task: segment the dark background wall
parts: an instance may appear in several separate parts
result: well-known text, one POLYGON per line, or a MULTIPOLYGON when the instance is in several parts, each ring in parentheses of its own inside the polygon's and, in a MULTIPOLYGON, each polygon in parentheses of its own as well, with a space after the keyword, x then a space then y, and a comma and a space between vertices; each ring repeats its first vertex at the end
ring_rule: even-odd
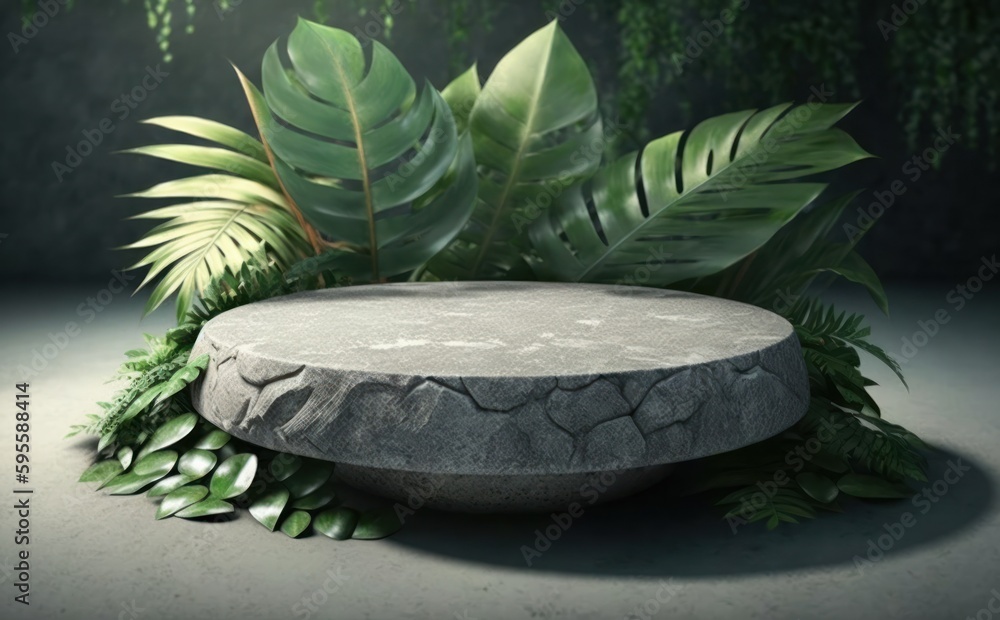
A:
MULTIPOLYGON (((176 176, 184 169, 160 161, 114 153, 120 149, 174 139, 170 133, 140 124, 140 119, 169 114, 192 114, 226 122, 250 131, 252 124, 230 60, 259 83, 259 61, 268 44, 292 28, 296 14, 311 15, 312 1, 234 0, 232 11, 222 14, 209 2, 200 5, 194 34, 173 36, 173 62, 165 64, 139 2, 123 5, 116 0, 82 0, 71 11, 63 8, 15 51, 9 37, 3 49, 1 117, 4 121, 0 158, 3 197, 0 235, 0 281, 76 280, 102 277, 136 259, 138 254, 111 249, 135 240, 149 224, 124 219, 153 203, 116 197, 176 176), (67 149, 101 128, 114 128, 75 168, 58 178, 52 163, 66 163, 67 149), (141 84, 144 76, 158 68, 167 75, 131 110, 118 98, 141 84)), ((865 255, 884 279, 963 278, 975 268, 981 256, 995 253, 1000 241, 996 175, 987 171, 983 155, 966 149, 960 140, 949 149, 941 169, 926 171, 915 181, 902 167, 917 153, 906 147, 896 119, 899 93, 886 88, 885 76, 874 70, 861 76, 862 106, 842 125, 879 159, 857 163, 832 179, 839 185, 867 186, 856 206, 865 208, 898 179, 906 188, 861 245, 865 255)), ((440 88, 448 81, 448 54, 436 2, 421 0, 416 8, 405 8, 396 18, 391 47, 415 76, 426 77, 440 88)), ((468 51, 487 73, 501 54, 547 20, 537 2, 513 2, 495 19, 496 28, 471 40, 468 51)), ((649 125, 653 137, 682 127, 679 119, 665 103, 669 98, 688 97, 701 117, 734 110, 708 80, 700 91, 659 93, 650 110, 649 125)), ((617 53, 598 24, 579 11, 563 24, 584 57, 592 60, 600 76, 612 75, 617 53)), ((18 3, 7 0, 0 30, 6 34, 21 31, 18 3)), ((356 26, 359 17, 333 13, 330 24, 356 26)), ((816 82, 802 75, 803 98, 816 82)), ((758 106, 779 103, 762 99, 758 106)))

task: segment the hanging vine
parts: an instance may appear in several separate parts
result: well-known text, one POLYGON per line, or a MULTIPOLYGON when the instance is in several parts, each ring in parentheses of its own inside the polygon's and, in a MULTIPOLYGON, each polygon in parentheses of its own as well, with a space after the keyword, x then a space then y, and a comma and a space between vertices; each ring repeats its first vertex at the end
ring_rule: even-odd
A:
MULTIPOLYGON (((628 140, 642 141, 651 107, 658 96, 675 93, 681 96, 664 97, 686 122, 692 121, 694 100, 684 93, 702 92, 693 86, 706 86, 729 106, 751 106, 807 96, 802 87, 825 85, 840 100, 861 98, 860 75, 873 63, 881 63, 890 75, 889 80, 901 101, 897 118, 909 148, 917 149, 937 130, 953 125, 967 148, 985 148, 991 166, 995 166, 1000 132, 1000 4, 978 0, 937 0, 933 2, 882 0, 844 0, 815 9, 812 5, 781 0, 672 0, 663 3, 644 0, 610 0, 598 3, 575 0, 537 0, 538 15, 572 21, 585 12, 577 9, 586 4, 592 20, 600 20, 617 51, 611 58, 617 78, 615 102, 628 140)), ((464 69, 502 11, 512 9, 504 0, 421 0, 445 35, 451 76, 464 69)), ((362 27, 377 23, 378 38, 390 39, 402 8, 417 8, 419 0, 311 0, 315 19, 328 22, 336 11, 355 15, 362 27)), ((165 61, 170 62, 175 13, 184 13, 186 33, 194 32, 195 0, 143 0, 148 27, 153 31, 165 61)), ((214 10, 224 15, 239 5, 238 0, 212 0, 214 10)), ((35 2, 21 0, 25 16, 37 9, 35 2)))

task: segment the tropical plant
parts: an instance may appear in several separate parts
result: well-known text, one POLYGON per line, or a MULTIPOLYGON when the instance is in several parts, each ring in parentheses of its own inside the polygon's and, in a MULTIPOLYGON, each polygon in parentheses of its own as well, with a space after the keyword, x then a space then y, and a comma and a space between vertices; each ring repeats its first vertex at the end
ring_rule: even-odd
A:
MULTIPOLYGON (((525 247, 522 223, 533 217, 540 199, 591 176, 600 164, 602 148, 592 149, 592 144, 603 139, 601 118, 598 112, 596 90, 586 65, 562 31, 553 23, 531 35, 501 60, 471 104, 468 123, 480 172, 478 202, 469 222, 458 239, 428 265, 427 272, 439 279, 492 279, 504 277, 521 263, 525 247), (557 99, 561 105, 551 105, 557 99)), ((455 98, 451 105, 469 106, 470 100, 455 98)), ((474 73, 463 79, 477 79, 474 73)), ((470 99, 474 91, 465 89, 470 99)))
POLYGON ((140 288, 161 273, 165 273, 148 299, 145 312, 151 312, 176 291, 178 321, 182 320, 195 297, 202 292, 212 279, 230 270, 238 271, 258 244, 263 243, 277 264, 286 268, 309 254, 309 246, 301 217, 283 195, 261 143, 243 132, 219 123, 199 118, 174 116, 151 119, 148 123, 181 132, 216 143, 214 147, 177 144, 157 145, 132 149, 128 152, 214 169, 222 172, 169 181, 130 196, 148 198, 183 198, 197 200, 156 209, 133 217, 166 220, 128 248, 156 248, 132 267, 150 266, 147 275, 140 288))
MULTIPOLYGON (((888 307, 879 280, 850 244, 832 239, 830 230, 854 195, 819 202, 826 186, 814 176, 868 156, 849 135, 833 126, 854 106, 813 102, 724 115, 650 142, 641 151, 603 162, 608 135, 598 112, 596 90, 584 62, 555 22, 534 33, 503 58, 481 88, 475 66, 439 92, 427 85, 420 91, 389 51, 375 42, 367 61, 357 40, 345 32, 301 20, 287 40, 287 63, 277 42, 264 56, 261 91, 239 73, 262 141, 213 124, 184 119, 186 131, 230 147, 223 153, 147 147, 139 152, 218 168, 220 159, 245 166, 228 168, 223 185, 254 183, 273 192, 268 207, 294 224, 286 232, 314 253, 291 266, 278 248, 283 240, 253 236, 237 251, 217 248, 221 258, 196 269, 192 295, 179 286, 182 307, 198 299, 179 326, 123 367, 130 381, 113 403, 81 429, 102 435, 99 453, 116 455, 124 489, 139 490, 180 463, 152 429, 192 415, 183 387, 197 376, 204 360, 186 358, 204 321, 229 308, 297 290, 399 279, 543 279, 665 286, 747 301, 784 314, 797 330, 809 375, 812 397, 806 418, 787 432, 754 446, 707 460, 696 490, 733 490, 719 502, 737 505, 728 516, 776 524, 814 515, 816 507, 832 507, 840 494, 868 497, 899 497, 904 479, 924 479, 923 443, 905 429, 885 421, 867 390, 874 383, 860 372, 860 349, 900 372, 894 361, 872 342, 860 316, 839 314, 813 298, 827 281, 838 276, 866 287, 882 310, 888 307), (759 482, 784 467, 783 455, 799 441, 820 446, 789 487, 763 502, 747 502, 759 482)), ((241 443, 242 458, 207 487, 193 479, 179 483, 164 512, 180 516, 223 510, 238 488, 228 481, 232 472, 275 457, 269 450, 241 443)), ((297 495, 297 486, 277 479, 249 510, 266 526, 296 536, 308 527, 314 487, 297 495)), ((344 536, 357 515, 340 513, 316 518, 313 525, 344 536)), ((169 211, 179 228, 216 206, 195 202, 169 211)), ((196 453, 186 459, 197 464, 231 461, 196 453)), ((376 521, 390 529, 399 525, 384 515, 376 521)), ((178 280, 171 270, 160 283, 178 280)), ((118 468, 103 464, 102 475, 118 468)))
POLYGON ((80 482, 90 483, 110 494, 133 494, 146 490, 148 497, 160 500, 155 517, 201 518, 232 513, 238 508, 248 509, 252 516, 273 532, 280 519, 282 532, 294 538, 311 529, 333 538, 375 539, 389 535, 402 525, 392 508, 376 508, 363 511, 343 505, 341 489, 332 478, 333 464, 263 449, 238 440, 193 412, 185 388, 206 367, 207 355, 188 361, 198 331, 209 319, 233 307, 317 286, 319 280, 289 282, 263 247, 257 247, 235 273, 228 268, 209 282, 197 306, 177 328, 170 330, 164 339, 146 337, 151 349, 129 351, 119 374, 127 383, 111 404, 102 404, 105 414, 89 416, 88 423, 73 428, 69 436, 82 432, 101 436, 97 451, 111 456, 97 461, 81 475, 80 482))

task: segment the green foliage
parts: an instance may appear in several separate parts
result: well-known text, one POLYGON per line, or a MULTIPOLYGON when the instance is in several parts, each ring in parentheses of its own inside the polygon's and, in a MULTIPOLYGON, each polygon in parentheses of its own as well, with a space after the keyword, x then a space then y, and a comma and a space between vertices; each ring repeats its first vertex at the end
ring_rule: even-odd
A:
POLYGON ((840 497, 896 497, 906 493, 904 481, 925 479, 924 444, 910 432, 884 420, 868 390, 875 383, 862 374, 859 350, 871 354, 903 378, 895 361, 873 343, 861 316, 838 312, 813 298, 822 285, 838 277, 863 285, 883 311, 888 307, 879 279, 853 249, 864 230, 847 242, 832 237, 832 229, 854 194, 815 204, 825 184, 800 180, 868 156, 846 133, 833 127, 853 106, 832 104, 786 105, 711 118, 688 132, 675 132, 601 167, 606 142, 588 67, 555 23, 538 30, 503 58, 481 89, 475 66, 439 93, 428 85, 421 93, 390 52, 375 43, 368 71, 357 40, 344 32, 301 21, 287 42, 294 67, 283 67, 275 45, 264 60, 263 94, 242 78, 263 141, 198 118, 172 117, 159 122, 219 142, 230 150, 172 146, 148 147, 142 153, 207 166, 229 161, 242 182, 268 187, 299 238, 317 254, 289 266, 274 242, 254 238, 194 279, 199 301, 163 339, 148 338, 149 350, 130 351, 120 373, 128 382, 101 415, 74 429, 100 434, 99 453, 112 457, 90 468, 82 478, 121 494, 148 490, 149 497, 163 497, 157 517, 196 518, 233 512, 239 504, 267 528, 297 538, 312 529, 332 538, 378 539, 401 527, 393 511, 358 512, 341 506, 331 463, 273 452, 241 442, 193 415, 185 389, 205 368, 206 358, 189 359, 198 332, 211 317, 241 305, 302 290, 399 277, 435 279, 531 278, 628 283, 641 266, 651 271, 644 283, 718 295, 765 306, 789 318, 801 343, 812 396, 807 414, 795 427, 765 442, 707 460, 709 473, 697 489, 728 491, 719 501, 732 521, 765 521, 769 527, 815 516, 819 508, 837 510, 840 497), (403 182, 406 190, 386 189, 372 174, 408 150, 426 148, 425 132, 437 142, 403 182), (814 445, 802 463, 791 468, 787 455, 814 445), (761 494, 760 484, 780 477, 785 481, 773 493, 761 494))
POLYGON ((336 284, 339 280, 329 271, 316 277, 289 280, 264 249, 258 246, 255 250, 246 252, 247 260, 234 270, 227 267, 206 285, 198 306, 192 309, 181 323, 162 338, 146 335, 147 349, 137 349, 126 352, 127 360, 120 366, 116 379, 126 382, 111 401, 99 404, 104 414, 89 414, 86 423, 72 426, 69 437, 81 432, 100 436, 99 452, 116 445, 135 449, 149 439, 158 450, 160 438, 150 436, 151 430, 168 420, 192 409, 185 387, 197 378, 208 362, 207 356, 189 360, 194 340, 204 323, 226 310, 245 304, 316 287, 326 283, 336 284))
POLYGON ((827 350, 841 350, 849 345, 868 353, 890 368, 905 385, 899 364, 883 350, 866 339, 870 336, 870 328, 862 325, 863 315, 848 315, 843 312, 837 314, 831 305, 825 309, 819 299, 797 305, 792 311, 789 318, 794 325, 802 347, 807 351, 812 351, 816 353, 817 366, 822 368, 823 352, 827 350))
POLYGON ((806 301, 793 309, 789 316, 802 345, 810 381, 811 401, 807 414, 794 428, 762 443, 705 460, 707 471, 694 490, 736 488, 717 503, 730 507, 726 515, 732 525, 765 520, 769 528, 801 518, 812 518, 820 508, 839 509, 836 499, 840 493, 859 498, 906 498, 916 492, 904 484, 904 480, 926 481, 925 445, 919 438, 902 427, 880 419, 877 405, 866 390, 875 383, 861 373, 857 349, 865 350, 900 375, 898 364, 881 349, 867 340, 869 329, 859 316, 839 313, 815 300, 806 301), (770 484, 778 493, 765 492, 770 484))
POLYGON ((940 129, 956 125, 965 147, 986 147, 990 169, 996 168, 997 145, 1000 140, 1000 78, 1000 38, 997 33, 1000 22, 1000 11, 995 4, 973 0, 943 0, 925 3, 898 28, 886 15, 878 25, 891 50, 889 60, 897 86, 904 95, 904 103, 898 113, 911 149, 923 149, 929 145, 924 143, 940 129))
MULTIPOLYGON (((89 416, 89 423, 73 427, 72 435, 83 432, 100 435, 99 454, 117 453, 90 466, 79 481, 96 484, 111 494, 134 494, 147 489, 150 498, 162 498, 155 517, 199 518, 234 513, 236 506, 249 507, 251 514, 273 532, 289 497, 295 497, 294 512, 286 516, 280 529, 294 538, 305 533, 314 514, 336 502, 337 494, 329 484, 333 464, 284 454, 276 454, 237 440, 192 412, 189 398, 182 388, 199 376, 206 360, 188 361, 195 338, 206 321, 230 308, 338 281, 329 271, 311 279, 289 280, 261 247, 236 271, 227 270, 210 281, 200 301, 181 324, 162 339, 147 337, 150 349, 129 351, 119 374, 129 382, 112 403, 104 403, 105 416, 89 416), (278 505, 273 501, 276 491, 286 499, 278 505), (268 509, 263 509, 270 497, 272 502, 268 509)), ((380 524, 385 536, 393 532, 379 512, 369 519, 380 524)), ((371 528, 367 525, 356 538, 371 539, 371 528)), ((355 530, 352 526, 345 536, 349 539, 355 530)))
POLYGON ((453 243, 429 263, 428 272, 438 279, 494 279, 504 277, 521 262, 525 226, 546 205, 541 200, 550 198, 552 186, 567 187, 592 175, 600 163, 602 149, 593 149, 591 144, 602 141, 602 123, 598 112, 596 90, 586 64, 554 21, 532 34, 502 58, 476 98, 469 119, 469 128, 480 173, 478 203, 468 223, 453 243))
POLYGON ((796 179, 837 168, 869 156, 844 132, 833 127, 853 106, 821 104, 793 107, 787 104, 757 112, 747 111, 708 119, 689 132, 676 132, 647 144, 641 153, 628 154, 603 169, 587 186, 575 186, 557 196, 555 205, 529 228, 532 245, 540 260, 534 263, 541 277, 576 282, 628 283, 642 266, 650 273, 644 285, 661 286, 717 273, 766 243, 776 232, 816 198, 826 186, 796 179))
POLYGON ((295 215, 282 193, 261 143, 242 132, 221 124, 199 118, 173 116, 152 119, 146 122, 217 143, 225 148, 172 144, 133 148, 129 152, 219 170, 224 174, 209 174, 165 182, 131 196, 146 198, 186 198, 187 202, 156 209, 134 217, 141 219, 167 220, 124 249, 156 247, 131 268, 150 266, 140 288, 160 274, 164 274, 148 300, 145 312, 151 312, 173 293, 177 292, 177 316, 180 321, 190 308, 192 301, 213 279, 228 270, 239 270, 259 245, 263 245, 276 263, 285 268, 310 253, 305 231, 297 224, 295 215))
POLYGON ((263 95, 240 74, 257 124, 282 187, 301 213, 325 237, 324 265, 363 281, 376 282, 417 269, 447 244, 465 222, 473 206, 477 181, 470 139, 458 135, 452 114, 439 92, 428 84, 418 94, 416 84, 396 57, 377 41, 372 41, 370 63, 359 40, 348 32, 301 20, 287 40, 287 52, 293 63, 286 67, 282 63, 277 42, 268 49, 262 64, 263 95))
MULTIPOLYGON (((811 86, 823 85, 842 97, 859 98, 865 74, 873 64, 886 73, 904 100, 898 115, 901 131, 911 149, 922 149, 939 129, 954 125, 968 148, 985 148, 994 167, 1000 130, 998 72, 1000 11, 978 0, 950 0, 924 3, 912 14, 902 12, 898 2, 850 0, 824 5, 822 12, 809 4, 769 0, 681 0, 653 3, 638 0, 618 0, 603 5, 605 19, 616 19, 620 61, 617 68, 619 103, 624 123, 637 129, 640 138, 654 95, 681 92, 710 83, 731 106, 752 106, 802 95, 803 75, 811 86)), ((694 120, 689 100, 682 98, 670 101, 688 122, 694 120)))
POLYGON ((214 440, 208 444, 217 447, 209 449, 195 447, 206 444, 205 438, 229 436, 192 412, 167 421, 153 432, 150 437, 136 445, 142 456, 129 466, 123 466, 117 458, 99 460, 80 476, 80 482, 92 484, 112 495, 135 494, 147 489, 149 498, 160 498, 154 517, 158 520, 173 517, 195 519, 234 513, 237 508, 248 508, 251 515, 270 531, 277 529, 294 538, 310 532, 310 526, 332 538, 368 540, 388 536, 399 529, 401 522, 392 508, 379 508, 361 512, 342 506, 331 509, 337 502, 337 492, 327 482, 332 472, 332 464, 269 451, 232 439, 225 442, 214 440), (272 473, 275 463, 296 461, 305 465, 299 473, 281 482, 272 473), (291 504, 289 498, 308 489, 301 499, 291 504), (229 455, 228 446, 236 451, 229 455))
POLYGON ((145 441, 154 426, 190 408, 186 393, 181 389, 205 367, 208 359, 204 358, 189 361, 190 350, 169 339, 161 339, 146 335, 148 350, 137 349, 127 352, 128 360, 121 365, 116 378, 126 382, 126 386, 116 393, 112 401, 99 403, 104 414, 89 414, 87 423, 73 426, 68 437, 82 432, 100 436, 98 451, 115 444, 132 447, 145 441), (177 388, 171 395, 164 394, 177 388))
POLYGON ((810 290, 814 296, 836 278, 840 277, 865 287, 881 310, 888 315, 888 301, 876 274, 853 248, 866 231, 860 230, 851 240, 844 242, 835 236, 832 229, 852 200, 858 195, 854 192, 811 206, 782 228, 759 249, 727 269, 695 281, 682 283, 680 287, 704 294, 726 297, 759 306, 786 315, 810 290))

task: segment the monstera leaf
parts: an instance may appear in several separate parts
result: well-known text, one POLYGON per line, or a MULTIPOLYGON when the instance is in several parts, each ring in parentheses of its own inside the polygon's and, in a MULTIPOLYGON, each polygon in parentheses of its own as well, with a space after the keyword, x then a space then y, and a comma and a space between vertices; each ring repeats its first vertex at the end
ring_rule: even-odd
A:
POLYGON ((184 317, 193 299, 214 278, 229 269, 237 272, 261 243, 280 268, 285 268, 310 254, 308 242, 280 190, 260 142, 240 131, 219 123, 195 117, 174 116, 151 119, 145 122, 213 142, 220 146, 166 144, 135 148, 127 152, 208 168, 222 172, 169 181, 130 196, 146 198, 183 198, 186 202, 138 214, 135 219, 167 220, 151 230, 139 241, 122 249, 155 248, 131 268, 150 267, 139 289, 163 273, 146 304, 145 313, 151 312, 176 291, 178 321, 184 317))
POLYGON ((787 316, 797 302, 808 294, 814 296, 838 276, 865 287, 879 307, 888 315, 888 304, 886 294, 875 273, 854 248, 861 234, 845 241, 842 230, 833 228, 847 207, 860 192, 855 191, 815 205, 803 211, 754 252, 725 270, 711 276, 700 279, 689 288, 695 292, 712 295, 719 295, 767 308, 787 316))
POLYGON ((556 204, 530 227, 529 236, 537 258, 532 264, 541 278, 578 282, 628 283, 661 286, 718 272, 757 249, 822 192, 824 184, 797 180, 802 177, 834 169, 869 156, 848 134, 832 126, 854 106, 813 103, 796 107, 786 104, 759 111, 745 111, 706 120, 689 132, 677 132, 649 143, 641 152, 626 155, 602 170, 591 182, 563 191, 556 204))
POLYGON ((457 77, 442 90, 441 94, 451 110, 459 132, 468 131, 469 119, 476 100, 481 92, 480 80, 477 67, 474 63, 470 68, 457 77))
POLYGON ((380 43, 372 41, 369 63, 358 39, 346 32, 300 19, 284 47, 277 42, 268 49, 262 64, 263 94, 240 74, 252 110, 270 160, 288 197, 310 225, 322 233, 328 254, 310 264, 336 270, 360 280, 378 281, 416 269, 444 247, 465 224, 474 203, 477 181, 470 139, 459 137, 451 111, 439 93, 428 84, 420 90, 398 60, 380 43))
POLYGON ((468 121, 480 174, 477 206, 457 240, 429 263, 427 273, 437 279, 500 279, 521 261, 518 243, 530 221, 542 213, 563 189, 591 175, 598 167, 603 149, 602 123, 598 112, 596 91, 586 64, 555 21, 529 36, 500 61, 480 92, 470 83, 475 74, 463 76, 448 88, 450 102, 475 101, 468 121))

